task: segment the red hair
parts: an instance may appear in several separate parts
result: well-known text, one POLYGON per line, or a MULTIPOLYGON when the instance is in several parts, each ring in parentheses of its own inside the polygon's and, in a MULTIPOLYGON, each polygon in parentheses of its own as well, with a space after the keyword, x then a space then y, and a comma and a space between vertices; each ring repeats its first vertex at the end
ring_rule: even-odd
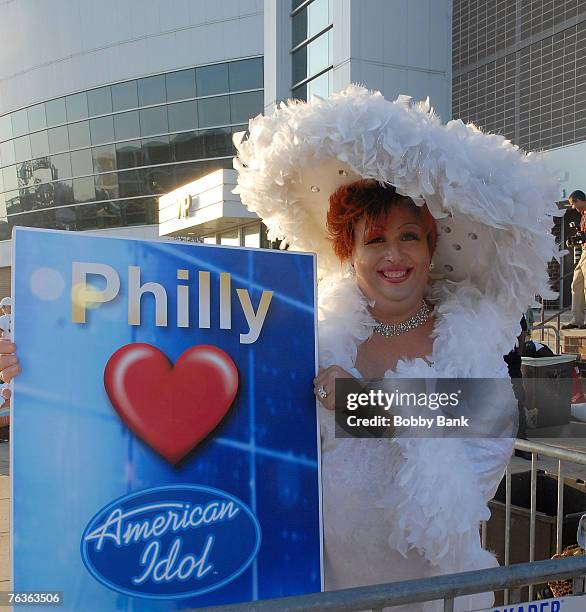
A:
POLYGON ((330 205, 327 215, 327 228, 329 236, 333 243, 334 252, 342 262, 351 258, 354 242, 354 230, 357 222, 364 217, 366 221, 366 237, 367 241, 374 232, 385 225, 393 206, 404 206, 410 208, 418 217, 422 224, 426 234, 430 257, 433 255, 437 241, 437 228, 435 220, 429 211, 426 205, 417 206, 411 198, 397 194, 393 186, 381 186, 377 181, 364 179, 338 188, 329 198, 330 205))

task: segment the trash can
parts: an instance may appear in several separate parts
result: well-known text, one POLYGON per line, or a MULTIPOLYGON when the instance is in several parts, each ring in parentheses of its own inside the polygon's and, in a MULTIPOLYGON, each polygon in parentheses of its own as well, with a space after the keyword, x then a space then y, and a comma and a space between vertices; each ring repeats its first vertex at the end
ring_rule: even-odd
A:
POLYGON ((538 358, 523 357, 521 368, 526 399, 526 407, 528 411, 528 428, 535 428, 565 425, 570 422, 571 412, 572 380, 572 372, 578 355, 569 354, 538 358))

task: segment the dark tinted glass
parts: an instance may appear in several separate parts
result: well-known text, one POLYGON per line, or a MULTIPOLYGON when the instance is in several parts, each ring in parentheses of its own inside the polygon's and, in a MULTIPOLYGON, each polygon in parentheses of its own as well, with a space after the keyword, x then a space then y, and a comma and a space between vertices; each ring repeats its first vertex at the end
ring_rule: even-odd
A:
POLYGON ((166 102, 165 76, 163 75, 145 78, 138 80, 138 95, 139 105, 142 106, 157 104, 166 102))
POLYGON ((253 59, 245 60, 229 63, 229 83, 231 91, 254 89, 263 87, 263 63, 262 58, 257 58, 253 59))
POLYGON ((196 79, 198 96, 202 96, 227 93, 229 90, 228 63, 202 67, 196 69, 196 79))
POLYGON ((119 140, 135 138, 140 137, 139 115, 138 111, 132 111, 130 112, 114 115, 114 125, 115 139, 119 140))
POLYGON ((6 203, 7 213, 10 214, 21 212, 20 201, 20 195, 18 190, 14 190, 6 193, 4 195, 6 203))
POLYGON ((116 160, 117 168, 120 169, 136 167, 142 165, 143 156, 142 155, 141 140, 137 140, 116 144, 116 160))
POLYGON ((35 193, 33 189, 28 188, 24 188, 19 190, 20 202, 20 207, 22 211, 27 211, 35 209, 35 193))
POLYGON ((53 126, 67 122, 65 101, 64 97, 59 99, 53 100, 45 103, 47 126, 53 126))
POLYGON ((93 166, 95 172, 108 172, 116 169, 116 154, 115 145, 105 145, 92 148, 93 166))
POLYGON ((292 99, 302 100, 305 101, 307 100, 307 84, 304 84, 292 90, 292 99))
POLYGON ((124 110, 130 108, 134 108, 138 106, 137 86, 136 81, 128 81, 130 82, 121 83, 111 86, 112 96, 113 110, 116 111, 124 110))
POLYGON ((2 166, 6 166, 15 163, 14 145, 12 140, 9 140, 0 144, 0 161, 2 166))
POLYGON ((195 76, 195 70, 193 69, 171 73, 166 75, 167 100, 170 101, 192 98, 196 96, 195 76))
POLYGON ((90 132, 92 145, 101 144, 114 141, 114 129, 112 116, 107 116, 90 120, 90 132))
POLYGON ((263 113, 263 91, 255 92, 230 95, 231 123, 247 123, 249 119, 263 113))
POLYGON ((16 167, 18 182, 19 187, 26 187, 32 185, 32 166, 31 161, 23 161, 25 162, 17 163, 16 167))
POLYGON ((18 188, 18 181, 16 169, 15 165, 3 168, 2 172, 3 184, 5 191, 14 190, 18 188))
POLYGON ((67 126, 62 126, 54 128, 48 130, 49 148, 51 153, 56 153, 68 150, 69 146, 68 131, 67 126))
POLYGON ((169 105, 167 108, 168 113, 169 131, 172 132, 186 130, 190 130, 198 127, 197 116, 197 103, 194 101, 189 101, 169 105))
POLYGON ((118 174, 114 172, 99 175, 95 177, 96 200, 107 200, 119 198, 118 179, 118 174))
POLYGON ((133 225, 149 223, 156 223, 157 217, 153 217, 153 199, 147 199, 141 198, 139 199, 127 201, 124 206, 124 213, 125 225, 133 225))
POLYGON ((89 116, 93 116, 105 114, 112 112, 112 99, 110 86, 97 89, 87 92, 88 108, 89 116))
POLYGON ((151 165, 167 163, 171 161, 169 141, 169 136, 158 136, 142 140, 143 161, 144 165, 151 165))
POLYGON ((45 104, 39 104, 29 108, 27 112, 28 112, 28 117, 29 129, 32 131, 39 130, 46 127, 45 104))
POLYGON ((73 149, 85 147, 89 146, 91 143, 90 134, 89 121, 82 121, 77 123, 71 124, 68 127, 70 148, 73 149))
POLYGON ((23 136, 14 140, 15 159, 17 163, 31 158, 31 149, 30 140, 28 136, 23 136))
POLYGON ((156 196, 172 190, 175 186, 174 173, 174 166, 164 166, 157 168, 149 168, 145 169, 145 178, 146 192, 156 196))
POLYGON ((206 127, 226 125, 230 123, 230 105, 228 96, 198 100, 198 111, 199 127, 206 127))
POLYGON ((307 51, 307 45, 299 50, 292 54, 292 80, 293 84, 297 83, 307 78, 308 74, 307 51))
POLYGON ((46 129, 32 134, 30 136, 31 149, 32 157, 36 158, 45 156, 49 154, 49 150, 48 135, 46 129))
POLYGON ((175 161, 186 161, 196 159, 203 157, 203 137, 197 132, 188 132, 171 136, 171 147, 172 159, 175 161))
POLYGON ((295 47, 307 38, 307 10, 305 9, 298 13, 293 17, 291 22, 292 28, 292 47, 295 47))
POLYGON ((294 10, 306 1, 304 0, 292 0, 292 10, 294 10))
POLYGON ((13 137, 12 128, 12 124, 10 115, 5 115, 0 118, 0 141, 8 140, 13 137))
POLYGON ((59 181, 54 184, 54 192, 55 204, 59 206, 60 205, 71 204, 73 201, 73 193, 72 180, 59 181))
POLYGON ((73 194, 75 203, 81 203, 95 200, 95 186, 93 177, 84 177, 82 178, 77 178, 73 179, 73 194))
POLYGON ((211 130, 200 133, 204 140, 204 157, 219 157, 233 154, 232 137, 232 131, 229 129, 211 130))
POLYGON ((158 134, 165 134, 168 132, 167 109, 166 105, 140 110, 140 132, 142 136, 148 136, 158 134))
POLYGON ((14 137, 20 136, 29 132, 28 117, 27 111, 28 110, 25 109, 12 113, 12 123, 13 133, 14 137))
POLYGON ((50 159, 51 161, 51 167, 53 176, 53 180, 62 179, 67 178, 72 176, 71 169, 71 162, 69 153, 65 153, 58 155, 52 155, 50 159))
POLYGON ((108 201, 96 204, 96 220, 98 228, 102 228, 119 227, 126 224, 124 221, 122 212, 123 204, 122 202, 112 202, 108 201))
POLYGON ((66 110, 68 122, 84 119, 88 117, 87 95, 85 91, 77 94, 66 97, 66 110))
POLYGON ((120 197, 130 197, 143 195, 145 190, 142 171, 136 170, 128 170, 123 172, 118 172, 118 178, 120 197))
POLYGON ((76 151, 71 151, 71 156, 72 176, 81 176, 91 174, 93 173, 93 163, 91 149, 83 149, 76 151))

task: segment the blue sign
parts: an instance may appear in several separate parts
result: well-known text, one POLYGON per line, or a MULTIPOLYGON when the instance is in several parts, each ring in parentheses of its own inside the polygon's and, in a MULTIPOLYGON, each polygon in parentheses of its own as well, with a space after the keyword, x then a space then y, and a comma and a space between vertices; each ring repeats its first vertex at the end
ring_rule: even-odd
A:
POLYGON ((169 611, 321 591, 321 549, 318 430, 312 383, 315 372, 315 264, 313 255, 163 241, 143 241, 17 228, 14 240, 14 335, 23 372, 15 383, 13 403, 13 587, 20 591, 64 591, 64 610, 102 611, 106 610, 169 611))

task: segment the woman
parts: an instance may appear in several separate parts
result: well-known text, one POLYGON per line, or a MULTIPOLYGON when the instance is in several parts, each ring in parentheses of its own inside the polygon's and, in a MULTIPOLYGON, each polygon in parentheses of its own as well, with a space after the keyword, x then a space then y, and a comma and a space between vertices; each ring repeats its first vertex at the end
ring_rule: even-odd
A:
MULTIPOLYGON (((321 403, 323 504, 326 588, 331 589, 409 579, 494 566, 497 560, 480 547, 479 524, 490 517, 487 505, 500 481, 512 449, 511 439, 420 439, 398 436, 392 439, 336 438, 332 411, 335 379, 349 377, 424 378, 508 378, 503 357, 517 337, 519 316, 538 293, 548 298, 546 263, 557 253, 551 233, 556 188, 539 161, 526 157, 501 137, 484 135, 475 128, 455 121, 443 127, 425 106, 412 107, 405 99, 393 103, 354 85, 325 101, 315 97, 309 104, 285 104, 272 116, 252 119, 247 139, 238 142, 239 191, 244 203, 263 218, 272 237, 280 237, 293 249, 318 252, 320 371, 313 384, 321 403)), ((12 344, 0 342, 0 366, 7 381, 19 372, 12 344)), ((492 594, 457 600, 457 610, 490 607, 492 594)), ((513 395, 510 387, 486 398, 486 408, 500 409, 513 395)), ((442 609, 441 602, 406 606, 409 611, 442 609)))
MULTIPOLYGON (((247 137, 237 143, 238 190, 244 203, 264 220, 271 237, 280 238, 292 249, 318 253, 319 331, 320 370, 313 384, 321 405, 323 510, 326 589, 333 589, 410 579, 497 566, 494 556, 480 547, 479 525, 490 516, 488 505, 503 475, 512 450, 511 438, 427 438, 364 439, 335 437, 333 411, 336 378, 456 378, 503 379, 502 386, 480 381, 474 386, 488 389, 478 410, 499 416, 515 405, 503 358, 519 335, 519 318, 537 294, 550 298, 546 263, 558 254, 551 233, 557 188, 538 157, 526 156, 502 137, 487 135, 457 120, 444 127, 425 105, 414 106, 405 98, 393 103, 356 86, 325 99, 283 105, 271 116, 252 119, 247 137)), ((492 606, 492 593, 457 599, 456 609, 467 610, 492 606)), ((441 602, 406 606, 407 610, 442 610, 441 602)))

